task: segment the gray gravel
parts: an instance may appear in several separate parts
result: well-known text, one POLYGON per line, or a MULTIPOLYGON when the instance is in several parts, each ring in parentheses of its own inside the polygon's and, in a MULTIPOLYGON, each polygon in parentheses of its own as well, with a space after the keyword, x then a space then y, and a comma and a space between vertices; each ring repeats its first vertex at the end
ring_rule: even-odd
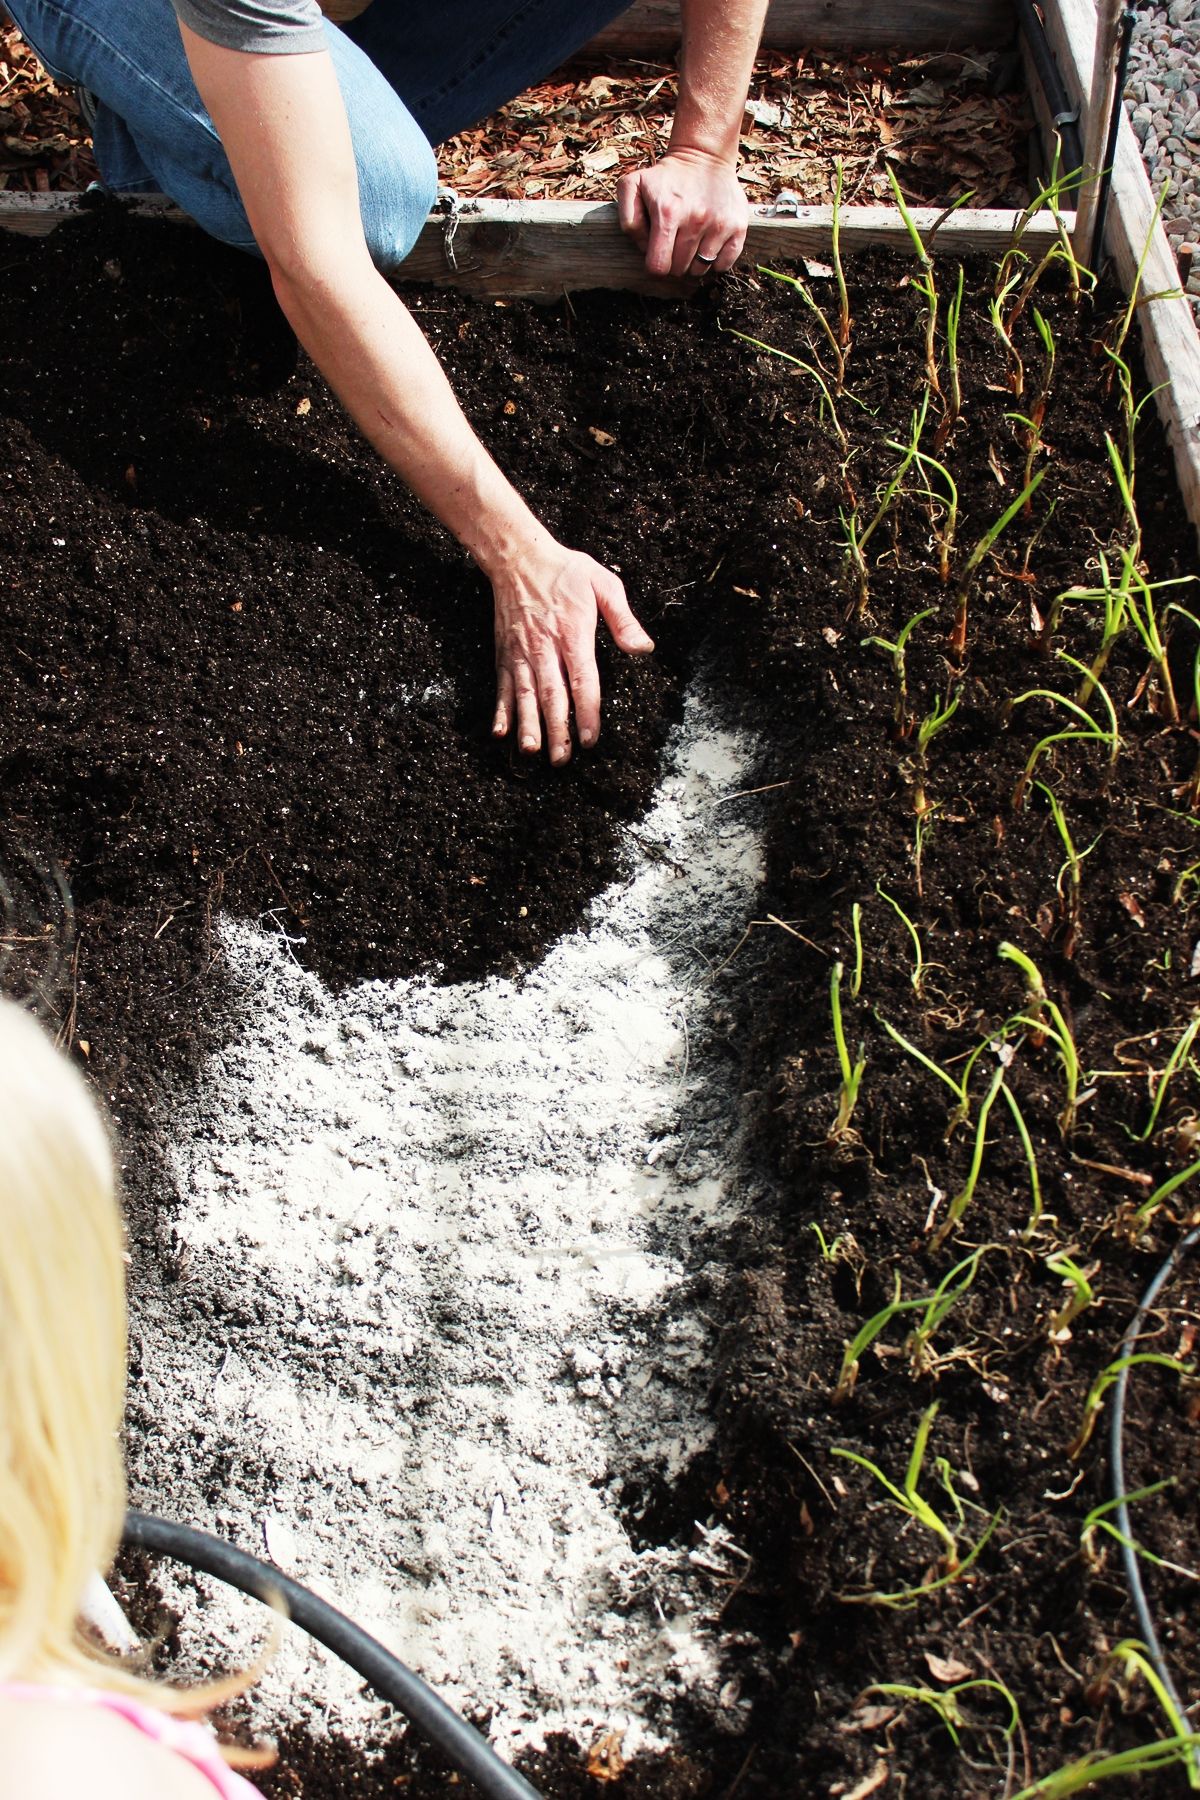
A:
MULTIPOLYGON (((1135 31, 1126 96, 1127 109, 1157 196, 1169 176, 1172 186, 1162 215, 1168 236, 1176 244, 1200 241, 1200 0, 1169 0, 1169 4, 1142 8, 1135 31)), ((1200 258, 1198 254, 1189 279, 1189 290, 1200 299, 1200 258)))

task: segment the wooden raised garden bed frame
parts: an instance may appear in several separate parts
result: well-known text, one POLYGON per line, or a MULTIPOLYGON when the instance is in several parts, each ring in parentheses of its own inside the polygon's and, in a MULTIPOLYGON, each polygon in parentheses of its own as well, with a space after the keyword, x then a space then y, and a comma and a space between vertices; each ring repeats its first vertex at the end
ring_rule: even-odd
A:
MULTIPOLYGON (((456 286, 481 295, 551 299, 572 288, 611 287, 662 293, 678 292, 679 284, 650 281, 635 248, 619 231, 613 205, 583 202, 481 200, 432 214, 402 272, 406 280, 456 286)), ((1181 491, 1189 515, 1200 534, 1200 338, 1189 302, 1178 291, 1178 275, 1170 242, 1154 217, 1155 202, 1133 132, 1121 121, 1105 242, 1128 291, 1149 238, 1139 311, 1146 367, 1173 452, 1181 491)), ((909 0, 902 13, 874 0, 773 0, 765 40, 778 49, 896 46, 912 51, 1007 43, 1017 30, 1010 0, 909 0)), ((1045 0, 1046 34, 1070 102, 1078 108, 1085 143, 1101 110, 1092 99, 1097 22, 1095 0, 1045 0)), ((750 262, 808 255, 824 257, 830 247, 831 211, 828 207, 756 208, 746 256, 750 262)), ((964 210, 948 218, 934 209, 917 209, 915 215, 930 247, 945 253, 996 252, 1011 238, 1015 215, 1001 210, 964 210)), ((669 0, 639 0, 595 45, 603 53, 669 55, 678 39, 678 7, 669 0)), ((75 212, 79 201, 72 195, 0 194, 0 228, 41 235, 75 212)), ((847 207, 842 217, 843 248, 909 243, 903 223, 891 207, 847 207)), ((1048 215, 1036 218, 1024 238, 1030 251, 1049 242, 1056 227, 1048 215)), ((1044 138, 1050 137, 1050 113, 1030 65, 1031 91, 1044 138)), ((140 201, 141 210, 182 218, 166 201, 140 201)))

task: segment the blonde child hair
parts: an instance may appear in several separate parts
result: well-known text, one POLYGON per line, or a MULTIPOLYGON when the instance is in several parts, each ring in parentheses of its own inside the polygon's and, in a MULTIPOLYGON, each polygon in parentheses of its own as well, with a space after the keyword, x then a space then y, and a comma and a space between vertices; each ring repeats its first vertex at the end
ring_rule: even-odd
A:
MULTIPOLYGON (((119 1543, 125 1504, 125 1480, 118 1438, 125 1394, 126 1330, 123 1234, 115 1197, 113 1158, 105 1129, 82 1079, 31 1017, 10 1001, 0 1001, 0 1680, 92 1681, 103 1677, 104 1665, 79 1638, 77 1622, 83 1590, 92 1571, 108 1569, 119 1543)), ((107 1672, 124 1687, 128 1681, 114 1666, 107 1672)))
MULTIPOLYGON (((95 1571, 108 1571, 120 1541, 127 1495, 119 1436, 125 1399, 127 1336, 124 1234, 116 1197, 113 1155, 105 1126, 84 1081, 31 1016, 0 997, 0 1685, 11 1682, 113 1689, 173 1714, 193 1717, 246 1688, 251 1675, 184 1691, 142 1677, 81 1635, 78 1622, 85 1586, 95 1571)), ((225 1751, 227 1760, 242 1766, 262 1764, 261 1754, 225 1751)))

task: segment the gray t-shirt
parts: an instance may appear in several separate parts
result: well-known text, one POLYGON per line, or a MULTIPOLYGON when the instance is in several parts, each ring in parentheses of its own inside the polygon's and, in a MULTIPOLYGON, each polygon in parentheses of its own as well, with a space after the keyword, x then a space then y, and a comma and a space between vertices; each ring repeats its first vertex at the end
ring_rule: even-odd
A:
POLYGON ((227 48, 258 53, 298 53, 324 49, 326 40, 318 0, 174 0, 175 11, 182 22, 200 37, 227 48))

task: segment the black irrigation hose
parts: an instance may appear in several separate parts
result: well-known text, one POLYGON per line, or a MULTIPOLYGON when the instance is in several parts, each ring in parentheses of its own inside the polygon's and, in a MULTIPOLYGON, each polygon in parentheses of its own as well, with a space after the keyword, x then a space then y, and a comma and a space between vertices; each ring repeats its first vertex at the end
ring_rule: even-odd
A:
POLYGON ((1062 140, 1062 159, 1064 174, 1072 175, 1083 167, 1084 153, 1078 126, 1078 109, 1071 106, 1046 36, 1043 22, 1032 0, 1016 0, 1016 9, 1020 31, 1028 48, 1052 121, 1062 140))
POLYGON ((269 1564, 205 1531, 130 1509, 125 1519, 124 1544, 172 1557, 268 1604, 279 1595, 291 1620, 357 1672, 382 1697, 406 1715, 489 1800, 541 1800, 536 1789, 497 1755, 485 1739, 380 1643, 319 1597, 269 1564))
MULTIPOLYGON (((1110 1424, 1110 1468, 1113 1497, 1118 1501, 1115 1514, 1126 1579, 1141 1635, 1162 1685, 1181 1718, 1187 1720, 1186 1708, 1176 1689, 1164 1657, 1144 1589, 1137 1551, 1133 1547, 1132 1528, 1125 1497, 1124 1448, 1125 1409, 1129 1371, 1128 1365, 1121 1369, 1116 1381, 1110 1424)), ((1200 1226, 1188 1232, 1166 1258, 1146 1290, 1122 1341, 1120 1356, 1123 1361, 1134 1354, 1146 1319, 1161 1291, 1187 1253, 1200 1244, 1200 1226)), ((1193 1747, 1190 1754, 1193 1768, 1200 1773, 1200 1749, 1193 1747)))
POLYGON ((1120 17, 1120 34, 1114 91, 1105 148, 1090 250, 1090 267, 1098 271, 1103 255, 1104 235, 1119 128, 1123 107, 1133 35, 1137 14, 1132 5, 1126 5, 1120 17))

